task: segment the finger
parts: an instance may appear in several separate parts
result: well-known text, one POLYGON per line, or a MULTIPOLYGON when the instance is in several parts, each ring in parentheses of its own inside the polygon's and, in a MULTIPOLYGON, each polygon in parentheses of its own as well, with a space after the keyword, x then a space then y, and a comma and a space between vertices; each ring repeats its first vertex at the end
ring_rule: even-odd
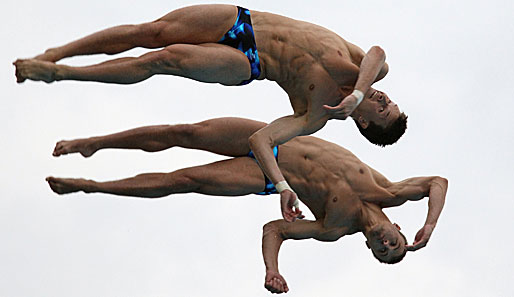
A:
POLYGON ((333 110, 338 108, 340 106, 338 105, 335 106, 323 105, 323 109, 324 108, 328 110, 333 110))
POLYGON ((305 217, 302 213, 302 211, 297 208, 296 207, 295 213, 295 217, 299 219, 303 219, 305 217))
POLYGON ((284 220, 286 220, 288 222, 292 222, 292 218, 290 214, 287 212, 283 211, 282 213, 284 220))
POLYGON ((280 293, 281 289, 281 285, 275 277, 272 281, 272 285, 275 291, 275 293, 280 293))
POLYGON ((275 288, 274 289, 272 285, 268 285, 264 287, 266 288, 266 289, 272 293, 277 293, 277 290, 275 288))
POLYGON ((343 113, 345 109, 343 106, 333 106, 333 107, 325 105, 324 108, 328 113, 332 114, 343 113))

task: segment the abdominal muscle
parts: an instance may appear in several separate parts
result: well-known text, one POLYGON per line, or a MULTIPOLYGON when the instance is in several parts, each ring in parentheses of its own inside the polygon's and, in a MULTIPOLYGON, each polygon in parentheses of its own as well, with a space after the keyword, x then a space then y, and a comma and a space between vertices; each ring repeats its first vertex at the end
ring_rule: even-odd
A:
POLYGON ((334 57, 341 61, 346 61, 351 64, 351 56, 346 41, 333 32, 320 26, 310 23, 296 20, 282 16, 265 12, 251 11, 253 28, 255 33, 256 43, 264 74, 262 78, 264 78, 281 83, 293 79, 299 79, 303 72, 308 73, 309 68, 314 65, 319 65, 324 66, 327 57, 334 57))

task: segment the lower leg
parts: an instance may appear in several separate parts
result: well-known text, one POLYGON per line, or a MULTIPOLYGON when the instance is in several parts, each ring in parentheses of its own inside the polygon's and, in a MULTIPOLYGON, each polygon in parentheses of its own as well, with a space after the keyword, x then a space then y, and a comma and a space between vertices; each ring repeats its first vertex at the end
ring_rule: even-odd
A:
POLYGON ((117 133, 101 136, 65 141, 61 141, 57 143, 53 153, 54 156, 58 156, 77 152, 81 153, 84 157, 88 157, 94 154, 98 150, 110 148, 125 149, 139 149, 150 152, 161 151, 179 145, 184 141, 184 138, 189 138, 193 131, 193 125, 156 125, 137 128, 117 133))
POLYGON ((43 81, 49 83, 56 81, 65 80, 94 81, 109 83, 126 84, 136 83, 145 80, 154 74, 148 65, 147 56, 155 53, 149 53, 138 58, 128 57, 111 60, 98 64, 90 66, 78 67, 63 65, 35 59, 23 60, 19 60, 15 61, 17 82, 23 82, 27 79, 38 81, 43 81))
POLYGON ((176 193, 184 193, 194 191, 194 185, 175 172, 173 173, 155 173, 143 174, 130 178, 114 181, 102 182, 98 182, 91 180, 81 179, 61 178, 49 177, 46 179, 52 190, 58 194, 64 194, 82 191, 86 193, 93 193, 97 192, 125 196, 148 198, 157 198, 167 196, 176 193))
POLYGON ((64 58, 81 55, 103 54, 116 54, 138 47, 154 48, 167 46, 158 41, 157 37, 161 29, 165 25, 161 22, 154 22, 145 24, 131 25, 122 25, 106 29, 92 34, 62 46, 49 49, 42 54, 35 57, 35 59, 52 62, 56 62, 64 58))

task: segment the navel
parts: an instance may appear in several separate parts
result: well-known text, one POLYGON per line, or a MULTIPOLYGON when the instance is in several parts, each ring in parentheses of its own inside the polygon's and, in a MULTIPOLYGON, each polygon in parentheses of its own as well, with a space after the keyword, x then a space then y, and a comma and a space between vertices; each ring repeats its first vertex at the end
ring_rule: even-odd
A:
POLYGON ((338 56, 342 56, 342 55, 341 51, 338 50, 337 53, 340 55, 338 56))
POLYGON ((364 170, 361 168, 360 167, 359 172, 360 174, 364 174, 364 170))
POLYGON ((312 91, 315 87, 314 83, 313 85, 312 83, 309 87, 309 91, 310 89, 312 91))
POLYGON ((334 197, 332 200, 334 203, 337 202, 338 198, 337 200, 337 197, 334 197))

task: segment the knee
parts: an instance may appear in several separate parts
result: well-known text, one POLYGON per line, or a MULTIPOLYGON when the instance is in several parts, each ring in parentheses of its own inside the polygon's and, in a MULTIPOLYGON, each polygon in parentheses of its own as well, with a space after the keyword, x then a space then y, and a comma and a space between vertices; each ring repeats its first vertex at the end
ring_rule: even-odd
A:
POLYGON ((163 32, 166 25, 163 21, 153 21, 155 22, 144 23, 137 25, 135 25, 133 29, 136 35, 140 37, 140 39, 146 41, 144 45, 146 47, 152 48, 163 47, 163 32))
POLYGON ((181 48, 181 45, 172 45, 168 46, 164 49, 144 55, 145 62, 150 68, 154 73, 178 74, 184 71, 186 63, 185 61, 189 55, 186 51, 181 48))
POLYGON ((198 182, 198 178, 194 176, 193 172, 190 171, 192 170, 187 168, 185 169, 177 170, 177 171, 167 174, 166 178, 167 180, 167 184, 173 189, 172 192, 175 193, 184 193, 197 192, 200 187, 200 183, 198 182))
POLYGON ((205 129, 207 128, 205 124, 201 123, 197 123, 195 124, 182 124, 173 126, 174 130, 175 129, 174 133, 182 140, 182 143, 186 143, 184 144, 190 143, 201 138, 204 133, 205 129))

